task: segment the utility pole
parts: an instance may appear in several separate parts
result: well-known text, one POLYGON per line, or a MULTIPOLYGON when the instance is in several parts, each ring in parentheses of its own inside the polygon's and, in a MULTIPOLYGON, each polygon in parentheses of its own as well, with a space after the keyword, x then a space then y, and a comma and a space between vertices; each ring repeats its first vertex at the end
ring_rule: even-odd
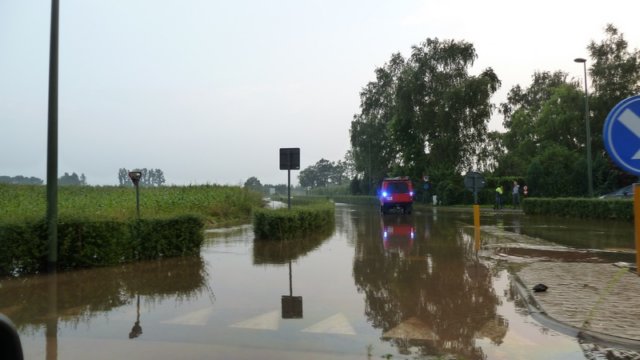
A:
POLYGON ((48 119, 47 166, 47 209, 46 214, 48 246, 47 269, 50 272, 55 272, 57 268, 58 255, 57 246, 57 228, 58 210, 57 206, 58 182, 57 174, 58 170, 58 51, 59 29, 59 0, 52 0, 51 22, 50 45, 49 80, 48 119))

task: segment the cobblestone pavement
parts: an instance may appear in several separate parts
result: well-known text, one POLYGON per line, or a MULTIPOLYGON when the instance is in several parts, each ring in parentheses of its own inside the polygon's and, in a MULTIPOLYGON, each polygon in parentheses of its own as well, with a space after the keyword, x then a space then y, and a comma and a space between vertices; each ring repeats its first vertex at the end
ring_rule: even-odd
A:
POLYGON ((519 271, 518 275, 524 284, 547 315, 561 322, 585 330, 589 330, 609 335, 640 341, 640 277, 626 268, 617 267, 612 264, 586 263, 535 262, 527 265, 519 271), (534 292, 530 290, 538 283, 548 286, 548 290, 544 292, 534 292))

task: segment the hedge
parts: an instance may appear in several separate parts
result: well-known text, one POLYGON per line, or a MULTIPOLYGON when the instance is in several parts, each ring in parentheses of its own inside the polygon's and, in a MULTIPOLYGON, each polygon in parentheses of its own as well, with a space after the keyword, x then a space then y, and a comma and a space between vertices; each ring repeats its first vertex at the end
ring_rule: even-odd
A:
POLYGON ((522 208, 526 215, 548 215, 569 217, 607 219, 633 220, 633 201, 620 199, 605 199, 571 198, 527 198, 522 203, 522 208))
POLYGON ((253 216, 253 223, 254 233, 257 239, 290 239, 299 236, 304 236, 325 230, 334 225, 334 219, 335 209, 333 204, 328 202, 316 203, 308 205, 295 207, 289 210, 285 208, 277 209, 255 209, 253 216))
MULTIPOLYGON (((198 254, 204 239, 203 233, 204 221, 199 215, 183 215, 171 218, 146 219, 125 221, 111 220, 101 221, 77 219, 60 221, 58 225, 58 268, 62 270, 67 269, 121 264, 137 260, 198 254)), ((0 275, 15 275, 40 272, 46 269, 48 247, 46 225, 45 221, 27 222, 0 223, 0 275)))

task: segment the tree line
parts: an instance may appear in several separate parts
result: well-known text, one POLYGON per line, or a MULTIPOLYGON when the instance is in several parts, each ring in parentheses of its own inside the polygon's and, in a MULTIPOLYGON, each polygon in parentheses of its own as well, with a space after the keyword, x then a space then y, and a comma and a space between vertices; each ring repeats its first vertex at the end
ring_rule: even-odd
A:
POLYGON ((166 181, 163 171, 160 169, 148 169, 146 168, 129 170, 125 168, 120 168, 118 172, 118 178, 119 186, 133 186, 133 182, 131 180, 129 176, 129 172, 134 171, 141 171, 141 177, 139 183, 140 186, 151 187, 158 187, 164 185, 166 181))
POLYGON ((251 176, 244 182, 243 187, 248 190, 254 191, 266 195, 272 195, 276 194, 281 195, 287 195, 288 189, 287 184, 262 184, 260 180, 256 176, 251 176))
MULTIPOLYGON (((0 176, 0 183, 11 184, 34 185, 40 185, 44 184, 44 180, 37 177, 28 177, 20 175, 15 176, 0 176)), ((86 177, 83 172, 80 176, 74 172, 70 174, 66 171, 58 180, 58 185, 65 186, 82 186, 87 185, 86 177)))
MULTIPOLYGON (((478 56, 472 43, 464 41, 442 40, 435 38, 412 47, 411 53, 406 57, 399 53, 392 54, 388 62, 375 70, 375 79, 364 86, 360 93, 360 110, 351 121, 349 158, 333 163, 324 159, 300 172, 300 183, 317 188, 337 183, 328 173, 339 164, 350 164, 354 170, 348 179, 353 194, 374 194, 382 178, 389 176, 409 176, 417 182, 427 175, 433 185, 430 191, 435 194, 451 191, 464 191, 462 177, 467 171, 479 171, 492 178, 522 179, 528 186, 531 195, 546 196, 586 196, 588 192, 586 148, 584 79, 571 78, 564 71, 535 71, 531 77, 531 83, 525 86, 515 85, 509 90, 506 101, 496 106, 489 101, 501 85, 498 75, 489 67, 474 75, 468 73, 478 56), (504 132, 488 131, 490 116, 497 111, 503 120, 504 132)), ((600 195, 631 183, 635 178, 621 171, 609 158, 605 151, 602 136, 603 123, 609 111, 620 101, 640 92, 640 50, 630 48, 622 33, 612 24, 604 29, 604 39, 590 42, 586 47, 589 56, 587 60, 590 83, 588 120, 590 124, 594 190, 600 195)))

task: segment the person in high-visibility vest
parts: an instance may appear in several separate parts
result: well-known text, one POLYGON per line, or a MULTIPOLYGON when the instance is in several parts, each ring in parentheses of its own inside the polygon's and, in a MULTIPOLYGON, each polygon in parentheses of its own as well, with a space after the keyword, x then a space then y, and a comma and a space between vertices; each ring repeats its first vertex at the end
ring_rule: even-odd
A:
POLYGON ((498 186, 495 190, 496 197, 496 201, 494 209, 496 209, 498 210, 502 208, 502 198, 503 190, 502 186, 498 186))

